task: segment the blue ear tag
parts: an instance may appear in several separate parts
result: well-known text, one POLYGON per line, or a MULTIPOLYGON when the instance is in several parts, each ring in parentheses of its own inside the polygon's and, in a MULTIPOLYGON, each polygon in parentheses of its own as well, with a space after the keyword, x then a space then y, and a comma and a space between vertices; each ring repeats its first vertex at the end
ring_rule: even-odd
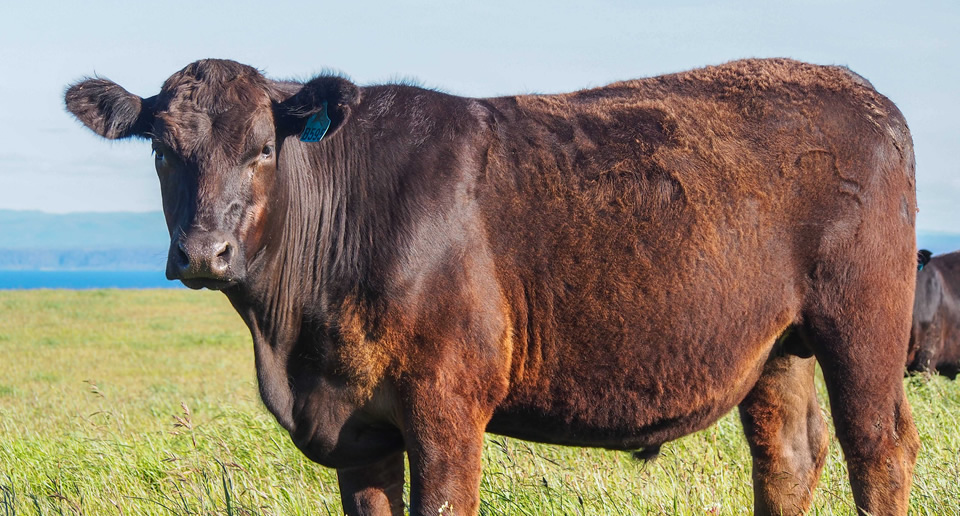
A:
POLYGON ((308 119, 304 128, 298 139, 303 142, 319 142, 325 135, 330 126, 331 122, 327 114, 327 102, 324 100, 322 109, 318 112, 314 114, 308 119))

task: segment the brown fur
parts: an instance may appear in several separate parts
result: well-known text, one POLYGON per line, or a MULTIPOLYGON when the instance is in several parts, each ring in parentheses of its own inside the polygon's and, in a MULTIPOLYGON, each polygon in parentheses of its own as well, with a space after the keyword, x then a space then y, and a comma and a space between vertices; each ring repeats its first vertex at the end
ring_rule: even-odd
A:
POLYGON ((914 282, 914 164, 910 134, 896 107, 850 70, 782 60, 749 60, 565 94, 467 99, 398 84, 358 88, 343 78, 321 76, 305 84, 271 82, 251 68, 231 62, 200 60, 172 77, 157 97, 142 99, 103 79, 78 83, 67 91, 67 107, 88 126, 106 137, 149 136, 164 154, 158 165, 172 239, 168 275, 190 286, 222 289, 252 330, 260 390, 266 405, 310 459, 338 469, 345 511, 358 514, 398 513, 403 451, 409 456, 411 514, 476 513, 484 431, 551 443, 631 450, 648 449, 706 427, 738 404, 754 460, 757 513, 794 514, 808 510, 825 454, 825 429, 812 386, 813 356, 822 365, 858 508, 876 514, 905 514, 918 440, 901 384, 914 282), (296 137, 308 117, 325 105, 333 124, 321 143, 302 143, 296 137))
POLYGON ((907 362, 907 370, 913 372, 937 372, 954 379, 960 371, 960 250, 950 253, 936 256, 930 259, 917 274, 913 313, 913 320, 907 362))

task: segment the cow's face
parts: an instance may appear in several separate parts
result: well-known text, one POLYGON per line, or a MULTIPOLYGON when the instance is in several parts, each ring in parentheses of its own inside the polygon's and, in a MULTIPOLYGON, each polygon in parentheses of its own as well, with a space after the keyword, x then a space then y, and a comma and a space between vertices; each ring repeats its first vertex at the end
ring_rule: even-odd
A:
POLYGON ((106 138, 144 137, 152 141, 154 161, 161 186, 164 212, 171 238, 166 269, 167 278, 180 281, 192 288, 224 289, 245 281, 248 263, 263 248, 268 236, 267 220, 278 201, 279 152, 286 137, 300 133, 307 118, 323 109, 331 121, 328 136, 341 126, 360 97, 357 87, 337 77, 320 77, 303 86, 272 83, 253 68, 230 61, 206 60, 193 63, 169 78, 158 95, 145 100, 104 79, 90 79, 70 87, 66 94, 67 108, 88 127, 106 138))

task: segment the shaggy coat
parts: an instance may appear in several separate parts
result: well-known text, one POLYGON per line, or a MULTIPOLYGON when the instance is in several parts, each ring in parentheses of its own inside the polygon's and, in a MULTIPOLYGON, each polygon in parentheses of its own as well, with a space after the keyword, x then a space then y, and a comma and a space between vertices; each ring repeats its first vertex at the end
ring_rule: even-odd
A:
POLYGON ((939 373, 954 379, 960 371, 960 250, 930 258, 930 252, 923 250, 926 260, 921 259, 922 269, 917 273, 916 294, 914 300, 913 321, 907 360, 907 370, 913 372, 928 372, 939 373))
POLYGON ((221 60, 199 60, 172 76, 155 97, 141 98, 104 79, 81 80, 66 91, 67 108, 88 127, 107 138, 143 137, 152 140, 171 240, 167 277, 224 292, 251 330, 262 400, 308 458, 337 469, 345 512, 353 514, 401 514, 405 452, 410 461, 410 513, 477 513, 484 431, 542 442, 627 450, 650 449, 706 427, 738 405, 753 458, 756 513, 797 514, 809 509, 828 441, 813 384, 815 361, 821 364, 857 507, 872 514, 905 514, 918 441, 902 386, 916 268, 914 164, 911 136, 898 109, 861 77, 845 69, 775 59, 743 61, 565 94, 468 99, 397 83, 360 88, 341 77, 321 76, 303 84, 268 80, 252 67, 221 60), (321 141, 303 142, 297 136, 319 123, 325 132, 321 141))

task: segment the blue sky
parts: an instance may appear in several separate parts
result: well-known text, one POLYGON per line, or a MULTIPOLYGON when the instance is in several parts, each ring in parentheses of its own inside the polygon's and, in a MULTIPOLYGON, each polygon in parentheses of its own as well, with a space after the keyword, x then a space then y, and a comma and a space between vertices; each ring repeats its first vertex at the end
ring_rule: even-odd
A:
POLYGON ((360 84, 405 78, 452 93, 474 96, 575 90, 617 80, 667 73, 739 58, 784 56, 824 64, 844 64, 864 76, 900 107, 912 128, 918 165, 919 229, 929 231, 960 231, 960 166, 955 156, 960 144, 960 1, 904 2, 852 1, 758 2, 496 1, 470 2, 423 0, 396 2, 182 2, 165 5, 115 1, 6 3, 0 24, 0 209, 36 209, 54 212, 160 210, 159 192, 147 142, 105 142, 80 126, 63 110, 62 95, 65 85, 95 72, 144 97, 156 93, 164 79, 190 62, 203 57, 229 58, 250 64, 274 78, 306 78, 327 68, 343 72, 360 84))

